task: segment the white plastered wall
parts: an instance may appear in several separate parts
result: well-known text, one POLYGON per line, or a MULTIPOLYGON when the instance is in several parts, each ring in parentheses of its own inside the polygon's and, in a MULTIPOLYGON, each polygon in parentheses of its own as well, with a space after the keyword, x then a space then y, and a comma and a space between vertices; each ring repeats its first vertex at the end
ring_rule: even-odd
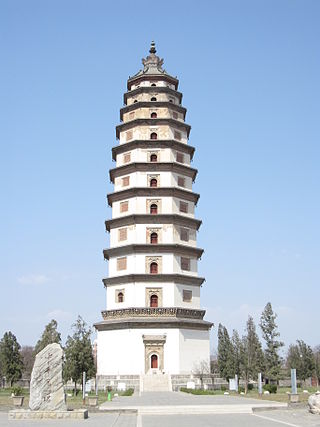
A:
POLYGON ((174 289, 175 296, 174 294, 174 299, 176 306, 180 307, 196 309, 200 309, 200 287, 196 285, 193 286, 191 285, 176 284, 176 285, 174 289), (192 291, 192 298, 191 302, 189 302, 183 301, 183 290, 187 290, 192 291))
POLYGON ((131 90, 138 89, 136 88, 143 87, 149 87, 153 84, 155 84, 157 85, 152 87, 168 87, 172 89, 175 89, 175 87, 173 84, 169 83, 164 80, 157 80, 156 83, 153 79, 152 81, 148 80, 141 80, 143 81, 139 81, 131 86, 131 90))
POLYGON ((150 241, 147 241, 147 229, 155 230, 158 234, 158 243, 178 243, 184 245, 195 247, 196 245, 196 230, 185 227, 181 227, 177 225, 167 224, 134 224, 129 226, 115 228, 111 229, 110 234, 110 247, 122 246, 135 243, 138 244, 143 244, 150 243, 150 241), (180 238, 180 228, 187 228, 189 231, 189 241, 182 241, 180 238), (127 228, 127 239, 119 241, 119 229, 127 228))
POLYGON ((97 341, 97 362, 98 370, 97 375, 139 375, 145 373, 145 350, 142 335, 162 335, 166 334, 166 342, 164 345, 164 371, 174 374, 179 374, 179 329, 121 329, 120 330, 104 331, 99 331, 97 341))
POLYGON ((127 260, 127 268, 123 270, 117 270, 117 257, 111 257, 109 261, 109 277, 114 277, 123 275, 128 274, 149 274, 146 270, 146 257, 154 257, 161 256, 162 260, 162 271, 159 272, 159 274, 171 274, 175 273, 188 275, 193 276, 197 276, 197 258, 190 258, 190 271, 184 270, 181 269, 181 256, 168 253, 143 254, 139 253, 137 254, 130 254, 126 256, 127 260))
MULTIPOLYGON (((156 153, 158 157, 157 162, 175 162, 178 150, 174 150, 169 148, 161 149, 155 146, 154 149, 150 148, 146 149, 137 148, 130 151, 117 155, 116 166, 120 166, 134 162, 150 162, 150 153, 156 153), (124 162, 124 155, 128 153, 132 154, 131 155, 131 161, 127 163, 124 162)), ((190 165, 190 155, 183 152, 184 160, 183 164, 190 165)))
POLYGON ((192 371, 196 371, 199 362, 204 361, 210 366, 210 342, 209 331, 202 331, 187 329, 180 329, 180 349, 179 353, 180 363, 180 374, 188 373, 192 371))
POLYGON ((206 361, 209 365, 210 359, 210 349, 209 332, 189 329, 129 329, 121 330, 99 331, 97 341, 98 375, 137 375, 145 373, 145 350, 142 335, 166 335, 166 342, 164 345, 164 371, 173 374, 188 374, 196 370, 197 364, 201 361, 206 361))
POLYGON ((162 260, 162 270, 158 273, 172 274, 174 269, 173 267, 174 261, 174 254, 170 253, 156 254, 147 253, 149 254, 141 253, 136 254, 131 254, 127 255, 127 269, 123 270, 117 271, 117 257, 111 257, 109 261, 109 277, 113 277, 122 275, 127 274, 143 274, 147 273, 146 268, 146 256, 151 257, 156 257, 161 256, 162 260))
POLYGON ((149 125, 139 126, 135 126, 128 129, 120 132, 119 141, 121 145, 132 140, 147 140, 151 139, 151 133, 157 133, 157 139, 170 140, 174 138, 175 131, 179 132, 181 136, 180 142, 185 143, 188 141, 187 134, 186 130, 179 129, 169 125, 153 125, 155 126, 149 125))
POLYGON ((135 100, 142 102, 145 101, 151 101, 151 98, 156 97, 157 101, 168 102, 179 105, 179 97, 174 94, 160 93, 155 90, 154 92, 146 93, 142 93, 127 97, 127 105, 129 105, 133 104, 135 100))
MULTIPOLYGON (((146 302, 146 288, 157 288, 162 289, 162 307, 182 306, 181 307, 186 305, 176 305, 176 297, 178 294, 177 287, 178 285, 171 282, 133 282, 129 283, 125 283, 118 285, 107 286, 107 310, 122 309, 132 307, 144 307, 149 306, 146 302), (121 304, 116 301, 117 292, 122 291, 124 295, 124 300, 121 304)), ((189 305, 190 308, 196 308, 196 306, 189 305)))
POLYGON ((176 187, 183 188, 188 190, 192 190, 192 179, 183 175, 184 174, 178 174, 167 171, 167 172, 156 171, 154 172, 141 172, 139 171, 128 174, 124 174, 120 177, 116 177, 115 180, 114 191, 120 191, 128 188, 135 187, 150 187, 149 179, 152 177, 156 177, 158 181, 158 187, 176 187), (179 187, 178 185, 178 176, 185 178, 185 187, 179 187), (129 185, 123 185, 123 177, 129 177, 129 185))
POLYGON ((152 108, 150 107, 138 108, 133 111, 128 112, 123 114, 123 123, 124 123, 140 118, 151 118, 151 115, 154 111, 157 115, 157 118, 172 118, 179 121, 183 122, 183 114, 174 110, 167 108, 161 107, 157 107, 156 105, 152 108), (177 114, 172 114, 175 112, 177 114))
POLYGON ((146 200, 161 200, 161 206, 158 210, 158 213, 164 213, 169 214, 174 213, 178 213, 184 216, 194 217, 194 204, 193 202, 171 197, 150 197, 141 196, 137 197, 134 197, 119 201, 115 201, 112 205, 112 218, 116 218, 122 216, 133 214, 144 214, 148 213, 146 200), (179 206, 181 201, 188 203, 188 213, 184 213, 180 212, 179 206), (120 213, 120 203, 128 200, 128 211, 120 213))

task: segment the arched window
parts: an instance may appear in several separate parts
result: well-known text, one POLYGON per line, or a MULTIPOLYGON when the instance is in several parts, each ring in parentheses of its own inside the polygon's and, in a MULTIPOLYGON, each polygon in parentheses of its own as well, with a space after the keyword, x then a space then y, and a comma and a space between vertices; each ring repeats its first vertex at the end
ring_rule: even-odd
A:
POLYGON ((154 294, 152 296, 151 294, 150 301, 150 307, 158 307, 158 296, 154 294))
POLYGON ((134 103, 138 102, 137 98, 136 100, 135 98, 134 103))
POLYGON ((153 132, 152 134, 151 132, 150 139, 155 140, 157 139, 157 133, 153 132))
POLYGON ((154 83, 152 83, 151 86, 154 87, 157 85, 154 83))
POLYGON ((118 295, 118 303, 122 303, 124 300, 124 294, 121 292, 119 292, 118 295))
POLYGON ((154 233, 151 233, 150 238, 150 243, 153 244, 157 244, 158 242, 158 234, 156 232, 152 232, 154 233))
POLYGON ((151 162, 157 162, 157 155, 155 154, 151 154, 150 159, 151 162))
POLYGON ((158 367, 158 356, 154 354, 151 357, 151 369, 157 369, 158 367))
POLYGON ((157 179, 156 178, 152 178, 150 181, 150 187, 157 187, 157 179))
POLYGON ((150 207, 150 214, 157 214, 158 212, 158 206, 156 204, 152 204, 150 207))
POLYGON ((152 102, 157 101, 157 98, 156 97, 152 97, 151 100, 152 102))
POLYGON ((158 264, 156 262, 152 262, 150 265, 150 274, 158 274, 158 264))
POLYGON ((157 118, 157 113, 156 112, 152 112, 151 114, 151 118, 157 118))

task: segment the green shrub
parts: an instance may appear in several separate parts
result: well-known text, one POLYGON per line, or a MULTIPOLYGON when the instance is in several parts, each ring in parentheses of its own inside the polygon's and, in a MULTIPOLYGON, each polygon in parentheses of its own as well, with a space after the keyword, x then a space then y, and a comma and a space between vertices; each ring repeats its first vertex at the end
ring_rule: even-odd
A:
POLYGON ((16 387, 12 387, 12 392, 14 396, 19 396, 23 395, 23 389, 19 386, 14 386, 16 387))
POLYGON ((222 390, 220 391, 226 391, 227 389, 225 385, 221 385, 220 389, 222 390))
POLYGON ((250 383, 248 385, 248 391, 252 391, 253 389, 253 385, 254 384, 250 383))
POLYGON ((273 394, 277 393, 277 385, 275 384, 266 384, 263 386, 263 390, 265 391, 269 391, 271 393, 275 393, 273 394))
POLYGON ((195 395, 211 395, 215 394, 214 390, 210 390, 194 389, 190 389, 183 387, 181 387, 180 390, 182 392, 189 393, 195 395))
POLYGON ((190 389, 189 389, 185 387, 181 387, 180 390, 181 392, 190 393, 194 390, 190 389))
POLYGON ((134 389, 132 388, 130 388, 124 391, 119 393, 120 396, 132 396, 134 392, 134 389))
POLYGON ((244 393, 245 392, 245 388, 243 386, 239 386, 238 388, 238 392, 240 393, 244 393))

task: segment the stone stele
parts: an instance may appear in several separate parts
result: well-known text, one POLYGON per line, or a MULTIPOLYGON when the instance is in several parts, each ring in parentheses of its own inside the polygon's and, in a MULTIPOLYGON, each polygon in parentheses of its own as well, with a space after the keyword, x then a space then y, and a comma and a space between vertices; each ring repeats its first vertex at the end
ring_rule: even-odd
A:
POLYGON ((30 389, 30 395, 29 406, 31 410, 51 411, 66 410, 65 396, 62 377, 63 350, 59 344, 55 343, 48 345, 36 355, 34 366, 32 371, 30 389))
POLYGON ((308 401, 309 411, 314 414, 319 414, 320 416, 320 392, 316 392, 316 394, 312 394, 309 398, 308 401))

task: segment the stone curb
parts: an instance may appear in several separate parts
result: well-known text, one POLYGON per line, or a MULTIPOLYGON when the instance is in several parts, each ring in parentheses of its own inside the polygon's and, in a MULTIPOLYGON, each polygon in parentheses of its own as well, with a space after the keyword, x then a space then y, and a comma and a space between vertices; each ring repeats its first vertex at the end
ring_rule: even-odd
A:
POLYGON ((252 412, 254 413, 258 412, 273 411, 287 409, 289 408, 289 405, 286 403, 285 402, 283 406, 276 406, 258 407, 252 407, 252 412))
POLYGON ((50 411, 48 410, 44 411, 38 410, 40 411, 34 411, 28 410, 21 409, 17 410, 12 410, 8 412, 8 420, 37 419, 88 419, 88 409, 82 409, 66 411, 50 411))
POLYGON ((99 406, 99 410, 103 412, 133 413, 137 413, 140 415, 160 415, 199 414, 251 414, 255 412, 261 411, 283 409, 287 409, 287 403, 281 404, 280 402, 279 405, 275 405, 269 406, 265 405, 259 406, 254 406, 249 404, 243 405, 178 405, 144 406, 126 407, 128 408, 118 407, 108 408, 99 406))

